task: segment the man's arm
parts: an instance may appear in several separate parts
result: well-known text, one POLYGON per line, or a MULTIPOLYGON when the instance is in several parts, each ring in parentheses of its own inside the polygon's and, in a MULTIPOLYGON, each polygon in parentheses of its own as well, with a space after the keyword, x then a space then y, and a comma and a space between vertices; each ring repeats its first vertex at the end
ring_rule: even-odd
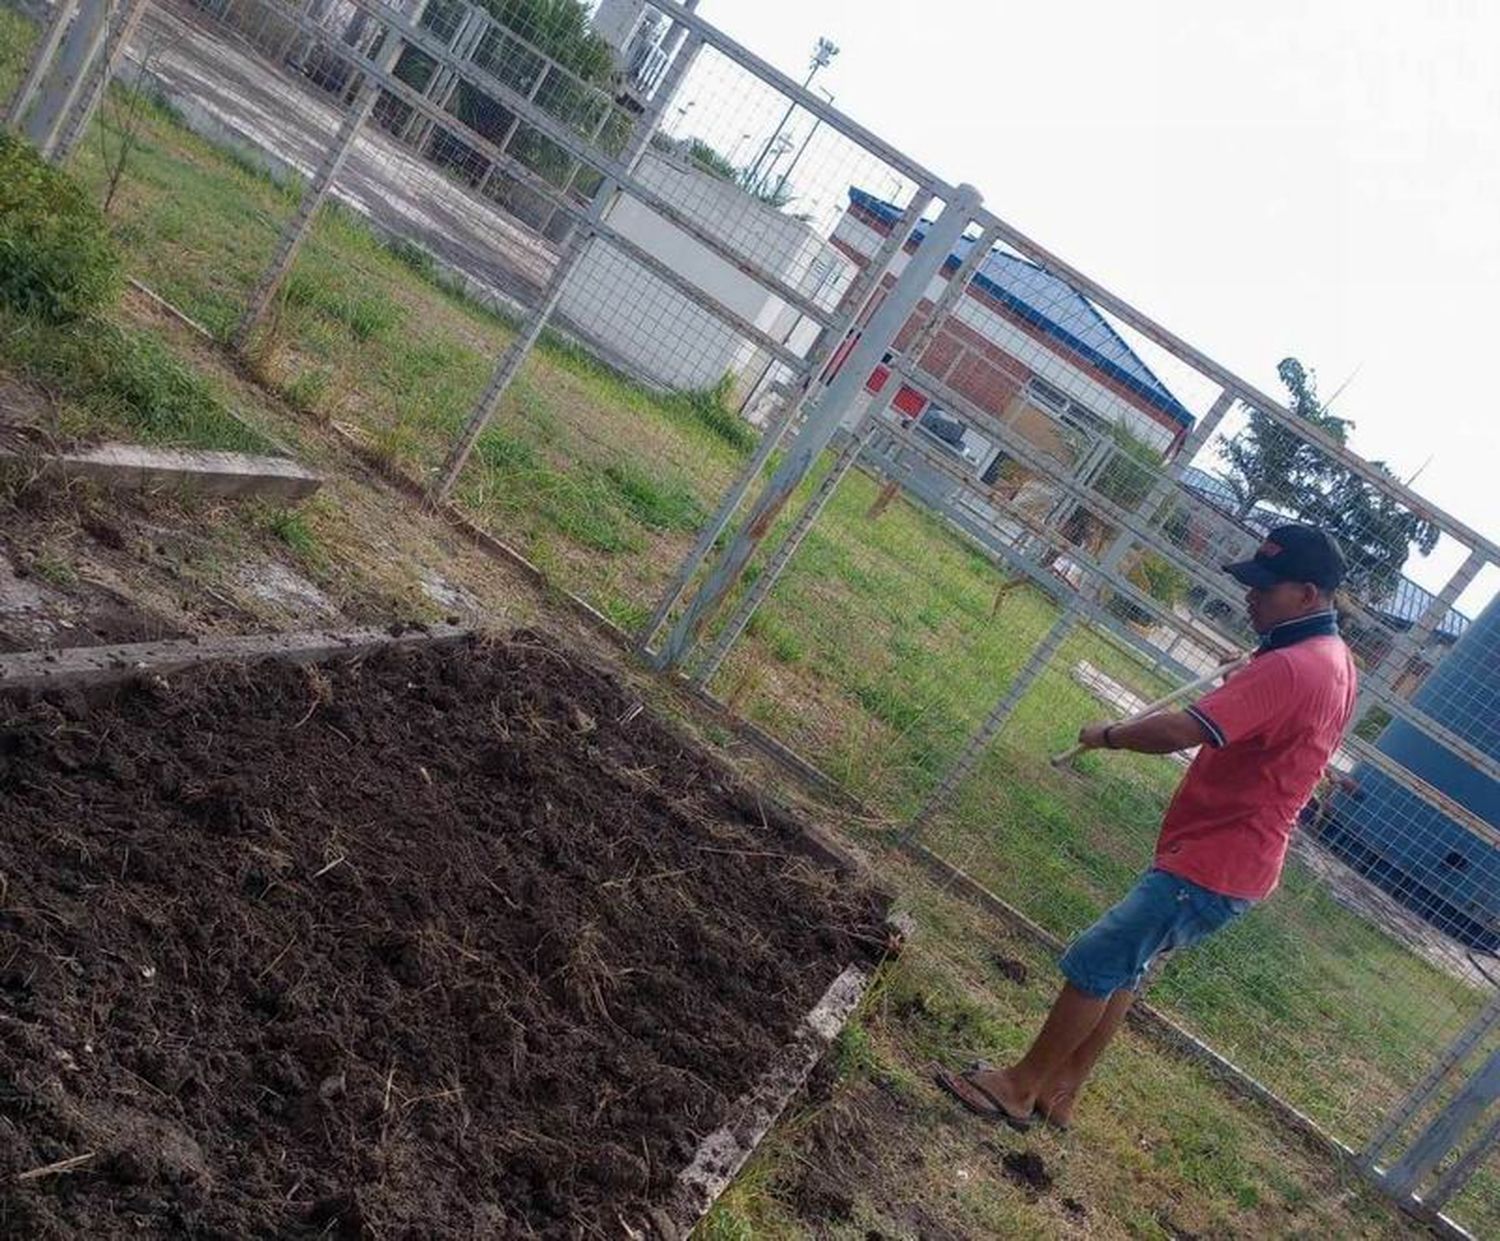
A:
POLYGON ((1276 653, 1254 658, 1249 665, 1186 710, 1156 714, 1139 721, 1109 725, 1091 725, 1080 731, 1079 744, 1090 749, 1108 746, 1151 754, 1169 753, 1205 744, 1219 747, 1260 734, 1288 711, 1297 698, 1297 681, 1288 661, 1276 653))
POLYGON ((1185 711, 1159 713, 1134 722, 1089 725, 1080 731, 1079 742, 1086 749, 1111 748, 1150 754, 1166 754, 1203 745, 1211 740, 1207 729, 1198 717, 1185 711))

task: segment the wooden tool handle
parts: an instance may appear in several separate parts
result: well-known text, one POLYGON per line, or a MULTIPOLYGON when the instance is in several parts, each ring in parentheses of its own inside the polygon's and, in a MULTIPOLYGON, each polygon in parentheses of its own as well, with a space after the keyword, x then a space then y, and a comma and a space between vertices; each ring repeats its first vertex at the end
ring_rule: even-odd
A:
MULTIPOLYGON (((1198 679, 1183 685, 1155 701, 1148 703, 1135 713, 1118 723, 1131 723, 1155 714, 1201 692, 1222 678, 1244 666, 1250 660, 1250 654, 1240 656, 1198 679)), ((1067 750, 1052 757, 1049 762, 1055 767, 1062 767, 1081 754, 1085 748, 1080 744, 1076 744, 1067 750)))

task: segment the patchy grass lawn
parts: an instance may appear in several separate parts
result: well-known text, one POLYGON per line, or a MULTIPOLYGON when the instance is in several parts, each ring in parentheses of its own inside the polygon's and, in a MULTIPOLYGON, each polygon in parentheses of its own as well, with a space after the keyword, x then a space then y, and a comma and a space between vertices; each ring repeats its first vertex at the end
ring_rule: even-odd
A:
POLYGON ((5 7, 0 9, 0 99, 9 100, 25 73, 38 32, 34 22, 18 11, 5 7))
MULTIPOLYGON (((661 395, 629 383, 565 341, 549 337, 527 362, 460 482, 458 498, 479 520, 623 624, 637 623, 747 449, 746 429, 709 394, 661 395)), ((419 477, 433 472, 479 397, 514 329, 506 317, 452 290, 418 249, 383 241, 350 213, 332 204, 322 211, 252 355, 263 380, 300 410, 347 424, 388 460, 419 477)), ((110 213, 135 275, 222 340, 228 339, 301 189, 285 187, 185 130, 166 107, 153 105, 139 111, 139 131, 110 213)), ((115 91, 114 105, 76 158, 76 172, 100 195, 107 184, 124 92, 115 91)))
POLYGON ((57 326, 0 306, 0 368, 47 390, 53 399, 54 418, 51 430, 68 439, 94 440, 107 437, 151 445, 264 453, 273 449, 269 439, 235 417, 217 386, 179 361, 154 335, 104 319, 85 319, 57 326))
MULTIPOLYGON (((835 775, 885 816, 902 817, 919 805, 1056 617, 1051 603, 1029 587, 996 599, 1003 578, 984 557, 936 520, 902 502, 870 522, 874 483, 857 472, 847 480, 715 684, 723 696, 835 775)), ((703 394, 668 398, 631 384, 564 343, 550 339, 528 361, 460 482, 459 501, 472 515, 624 626, 638 624, 744 456, 745 446, 703 394)), ((1278 898, 1212 947, 1168 970, 1156 998, 1300 1107, 1355 1139, 1416 1078, 1479 998, 1339 907, 1295 867, 1278 898)), ((451 291, 418 253, 385 244, 346 211, 328 209, 321 216, 253 359, 260 381, 306 415, 302 443, 321 419, 347 426, 388 460, 419 477, 437 466, 513 332, 505 318, 451 291)), ((1133 659, 1096 636, 1080 632, 1066 642, 1055 672, 1028 698, 950 812, 933 825, 931 843, 1059 934, 1077 930, 1120 893, 1148 859, 1151 837, 1178 770, 1165 760, 1089 757, 1076 778, 1052 772, 1044 759, 1103 709, 1066 671, 1083 658, 1150 698, 1160 683, 1133 659)), ((111 212, 133 271, 222 339, 227 337, 296 195, 186 132, 166 109, 152 108, 111 212)), ((376 532, 341 524, 334 503, 296 524, 267 520, 264 531, 333 579, 348 556, 415 599, 420 562, 376 569, 353 548, 376 532)), ((1210 1219, 1242 1187, 1210 1152, 1171 1174, 1188 1210, 1210 1219)), ((1111 1227, 1153 1236, 1121 1185, 1100 1209, 1111 1227)), ((97 192, 107 179, 108 120, 103 141, 84 144, 77 169, 97 192)), ((1217 1095, 1201 1084, 1180 1109, 1218 1113, 1217 1095)), ((1257 1204, 1280 1192, 1268 1179, 1253 1190, 1257 1204)), ((951 948, 957 957, 979 961, 972 941, 951 948)), ((1486 1202, 1487 1219, 1500 1220, 1500 1200, 1486 1202)), ((874 1044, 896 1036, 877 1025, 874 1044)))
POLYGON ((781 1124, 710 1217, 701 1235, 722 1241, 756 1237, 883 1238, 1037 1237, 1142 1238, 1223 1237, 1394 1237, 1418 1233, 1364 1187, 1323 1164, 1311 1175, 1306 1148, 1259 1116, 1202 1094, 1199 1071, 1160 1053, 1128 1029, 1106 1057, 1068 1135, 1041 1128, 1024 1135, 968 1117, 930 1084, 924 1068, 934 1058, 948 1065, 1015 1056, 1044 1013, 1058 978, 1049 961, 888 855, 879 864, 905 894, 922 930, 903 956, 885 969, 856 1021, 842 1034, 830 1072, 796 1114, 781 1124))

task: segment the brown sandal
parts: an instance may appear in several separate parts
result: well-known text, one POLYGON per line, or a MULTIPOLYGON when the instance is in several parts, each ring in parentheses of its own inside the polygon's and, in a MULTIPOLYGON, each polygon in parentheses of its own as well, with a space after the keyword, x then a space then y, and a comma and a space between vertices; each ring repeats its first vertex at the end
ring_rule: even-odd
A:
POLYGON ((974 1078, 975 1069, 955 1074, 934 1063, 928 1066, 933 1082, 973 1114, 994 1122, 1003 1123, 1020 1132, 1025 1132, 1033 1126, 1033 1120, 1029 1117, 1018 1117, 1009 1112, 999 1100, 974 1078), (971 1099, 959 1087, 960 1082, 987 1100, 990 1106, 982 1106, 971 1099))
MULTIPOLYGON (((1035 1106, 1031 1119, 1033 1123, 1042 1123, 1061 1134, 1068 1134, 1072 1128, 1072 1123, 1060 1123, 1053 1120, 1044 1105, 1039 1101, 1035 1106)), ((994 1066, 989 1062, 981 1059, 972 1061, 967 1069, 961 1076, 988 1098, 990 1097, 978 1084, 969 1080, 973 1073, 992 1070, 994 1066)))

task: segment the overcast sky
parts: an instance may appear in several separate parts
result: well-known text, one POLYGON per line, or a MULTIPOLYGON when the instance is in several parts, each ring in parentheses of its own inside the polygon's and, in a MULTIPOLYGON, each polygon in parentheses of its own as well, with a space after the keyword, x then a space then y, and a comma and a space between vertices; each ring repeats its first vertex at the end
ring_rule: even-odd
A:
MULTIPOLYGON (((1317 370, 1325 396, 1354 376, 1334 408, 1357 422, 1352 444, 1407 477, 1422 469, 1416 488, 1492 539, 1500 539, 1500 421, 1491 369, 1500 365, 1500 3, 1490 0, 1100 0, 1002 5, 964 0, 702 0, 700 12, 772 63, 801 78, 815 37, 827 34, 843 49, 818 80, 850 115, 949 180, 976 183, 992 210, 1248 379, 1278 393, 1275 364, 1292 353, 1317 370)), ((1427 586, 1440 585, 1455 563, 1451 551, 1407 569, 1427 586)), ((1463 601, 1471 607, 1500 586, 1497 573, 1463 601)), ((720 100, 699 100, 701 125, 720 100)))

